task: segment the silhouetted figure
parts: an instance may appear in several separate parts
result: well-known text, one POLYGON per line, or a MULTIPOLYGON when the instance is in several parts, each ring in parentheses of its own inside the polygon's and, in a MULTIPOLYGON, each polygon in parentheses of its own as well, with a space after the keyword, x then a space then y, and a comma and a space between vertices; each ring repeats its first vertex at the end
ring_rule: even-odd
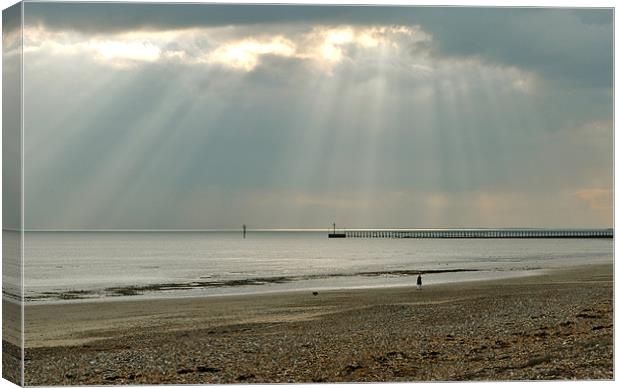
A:
POLYGON ((421 289, 422 285, 422 279, 421 275, 422 274, 418 275, 417 280, 417 288, 418 290, 421 289))
POLYGON ((243 239, 247 238, 246 237, 246 226, 247 225, 243 224, 243 239))
POLYGON ((314 291, 311 293, 315 296, 319 295, 318 294, 318 292, 314 291))

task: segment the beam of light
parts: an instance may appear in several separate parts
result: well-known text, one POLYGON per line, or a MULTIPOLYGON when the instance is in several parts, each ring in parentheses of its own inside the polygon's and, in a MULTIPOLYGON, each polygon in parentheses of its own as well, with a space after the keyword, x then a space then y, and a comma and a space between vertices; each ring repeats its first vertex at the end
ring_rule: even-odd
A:
POLYGON ((369 86, 370 90, 369 97, 366 101, 365 118, 366 124, 361 126, 365 132, 358 134, 364 141, 362 148, 365 157, 360 166, 364 174, 359 192, 359 196, 368 204, 360 213, 360 217, 367 225, 378 218, 375 213, 380 206, 376 206, 380 198, 381 184, 377 182, 382 170, 386 169, 386 154, 384 137, 392 121, 389 115, 389 106, 390 100, 388 94, 389 83, 387 62, 389 58, 388 51, 385 46, 381 46, 378 55, 377 71, 369 86))
MULTIPOLYGON (((281 165, 278 169, 278 175, 283 176, 286 183, 286 189, 294 199, 303 201, 298 190, 302 193, 310 193, 314 185, 322 183, 320 178, 330 167, 326 160, 331 148, 331 138, 338 129, 334 122, 333 118, 339 107, 339 103, 342 97, 342 78, 330 76, 323 73, 317 73, 307 87, 299 91, 301 99, 291 109, 298 113, 299 120, 296 126, 290 129, 299 133, 298 140, 287 148, 281 165)), ((310 216, 308 213, 313 209, 306 204, 300 203, 287 214, 276 214, 276 222, 283 222, 285 217, 296 223, 303 224, 302 220, 310 216)))
MULTIPOLYGON (((386 70, 389 58, 384 51, 376 58, 377 72, 371 73, 372 82, 367 82, 363 85, 355 85, 360 77, 364 77, 363 72, 353 68, 331 73, 329 76, 320 76, 317 89, 303 91, 316 100, 309 104, 310 109, 299 117, 307 124, 300 128, 304 136, 300 139, 299 146, 291 149, 291 159, 296 161, 281 172, 296 183, 292 186, 299 188, 307 187, 309 191, 296 194, 297 210, 288 215, 290 219, 303 224, 304 219, 316 218, 316 204, 323 204, 322 209, 341 220, 359 224, 365 222, 370 226, 368 212, 373 201, 373 194, 376 175, 382 168, 378 164, 377 156, 380 152, 381 129, 388 118, 384 109, 386 86, 386 70), (350 159, 350 149, 357 149, 354 158, 350 159), (353 208, 352 204, 357 204, 358 208, 353 208)), ((347 39, 346 35, 338 38, 341 42, 347 39)))
MULTIPOLYGON (((196 76, 183 73, 167 80, 167 88, 160 90, 158 94, 150 96, 152 114, 138 117, 136 121, 123 123, 127 126, 125 131, 116 131, 116 135, 120 133, 124 137, 115 140, 115 145, 98 164, 89 170, 89 174, 71 194, 66 200, 74 210, 63 215, 64 219, 56 220, 63 225, 78 226, 109 222, 113 224, 115 217, 132 207, 124 202, 133 189, 146 183, 143 179, 144 171, 155 164, 162 154, 159 150, 167 148, 170 138, 183 130, 183 120, 189 116, 184 115, 179 121, 171 121, 179 116, 175 112, 187 105, 189 110, 198 102, 200 93, 189 96, 185 93, 196 85, 196 76), (90 197, 89 201, 81 200, 90 197)), ((37 148, 29 144, 34 168, 27 168, 28 182, 36 182, 45 177, 47 170, 46 166, 63 159, 63 155, 71 154, 78 143, 69 137, 66 142, 57 139, 49 144, 42 144, 37 148), (39 151, 54 158, 47 163, 40 163, 39 151)), ((98 123, 106 121, 110 112, 108 104, 102 103, 91 115, 83 116, 75 113, 84 111, 78 106, 71 110, 68 119, 72 121, 70 128, 74 128, 79 132, 85 130, 98 123)), ((110 104, 127 94, 136 84, 140 84, 141 72, 137 72, 134 79, 123 79, 122 88, 116 88, 113 93, 108 94, 110 104)), ((103 84, 101 88, 110 91, 109 84, 103 84)), ((117 76, 125 72, 109 72, 117 76)), ((84 138, 83 132, 77 138, 84 138)), ((204 72, 201 76, 208 77, 204 72)), ((175 161, 169 161, 174 166, 175 161)), ((88 107, 89 101, 85 101, 88 107)))
MULTIPOLYGON (((303 225, 303 220, 317 217, 317 209, 370 227, 391 204, 382 203, 386 199, 414 204, 417 209, 399 219, 412 220, 429 206, 429 218, 438 224, 451 219, 450 209, 454 209, 455 195, 449 195, 449 184, 460 186, 486 179, 488 156, 483 155, 483 143, 491 141, 499 148, 498 155, 510 149, 510 131, 542 127, 542 121, 537 112, 530 96, 538 89, 534 78, 517 69, 490 66, 474 59, 467 66, 448 59, 431 58, 392 38, 395 33, 413 37, 413 42, 425 39, 408 30, 375 29, 357 26, 315 30, 303 36, 259 35, 233 39, 222 34, 192 53, 186 46, 167 46, 169 36, 147 34, 81 42, 62 48, 49 43, 49 50, 65 50, 75 56, 83 52, 94 54, 102 66, 123 63, 138 63, 111 93, 103 93, 120 73, 114 69, 93 83, 83 103, 55 118, 49 126, 56 130, 74 119, 79 122, 63 133, 68 142, 57 141, 47 148, 45 140, 54 136, 54 131, 41 130, 42 136, 28 142, 28 151, 41 150, 27 171, 32 182, 44 177, 48 163, 81 143, 70 139, 113 113, 114 100, 143 81, 142 76, 164 61, 182 64, 187 73, 167 80, 148 113, 127 124, 128 129, 84 180, 67 203, 79 203, 63 223, 115 222, 130 208, 161 171, 174 173, 178 180, 185 182, 210 140, 209 134, 215 127, 223 116, 243 113, 243 106, 263 103, 273 95, 260 95, 266 88, 222 95, 208 86, 203 92, 186 92, 194 84, 226 73, 229 90, 234 91, 256 86, 256 78, 269 71, 266 65, 252 75, 266 55, 307 60, 318 66, 303 67, 295 85, 298 89, 285 108, 299 113, 299 122, 283 123, 280 130, 295 132, 290 138, 297 143, 288 147, 277 170, 280 186, 270 193, 261 193, 254 206, 288 200, 292 211, 269 215, 274 223, 303 225), (437 147, 420 165, 398 165, 392 154, 390 139, 400 135, 414 150, 423 132, 437 147), (183 149, 170 167, 166 151, 186 140, 184 130, 190 117, 204 115, 205 124, 202 131, 191 128, 196 140, 183 149), (418 111, 430 110, 429 128, 419 128, 421 121, 412 115, 412 125, 395 119, 407 113, 407 103, 414 102, 418 111), (423 172, 402 173, 407 169, 427 169, 438 178, 426 189, 414 190, 423 172), (416 99, 400 99, 399 82, 408 82, 416 99), (87 117, 80 113, 95 101, 100 110, 88 110, 87 117), (491 117, 481 122, 476 113, 491 117), (96 102, 99 93, 106 97, 96 102), (494 129, 482 128, 487 123, 494 129)), ((498 218, 489 213, 505 202, 490 191, 464 195, 483 221, 490 222, 498 218)), ((181 189, 171 186, 156 198, 174 198, 181 202, 188 198, 205 208, 215 204, 196 195, 184 195, 181 190, 201 193, 210 191, 209 182, 196 180, 181 189)), ((582 192, 574 196, 595 204, 605 196, 596 192, 582 192)), ((162 223, 176 206, 171 204, 169 209, 147 216, 162 223)), ((234 211, 233 199, 227 200, 223 189, 218 198, 234 211)), ((193 33, 210 36, 207 29, 193 33)))
MULTIPOLYGON (((146 196, 161 210, 149 214, 153 223, 164 224, 180 216, 174 209, 167 208, 158 202, 173 198, 180 203, 185 203, 191 199, 190 193, 202 192, 202 186, 206 183, 197 177, 188 175, 195 168, 209 141, 209 136, 222 112, 236 105, 239 101, 228 99, 213 101, 207 98, 221 93, 222 83, 229 90, 238 90, 243 80, 239 77, 231 77, 218 83, 213 79, 219 76, 212 70, 208 70, 197 75, 185 74, 181 75, 173 82, 174 86, 160 103, 158 113, 140 125, 135 125, 137 131, 142 126, 147 127, 147 132, 138 133, 119 145, 114 162, 109 162, 106 169, 97 175, 90 184, 90 194, 96 195, 103 191, 105 199, 95 211, 85 210, 91 219, 98 220, 103 219, 112 221, 123 218, 129 209, 135 208, 135 202, 145 197, 143 190, 155 181, 167 182, 163 189, 160 184, 158 192, 146 196), (190 125, 190 120, 206 113, 209 118, 202 126, 190 125), (113 179, 117 180, 114 185, 105 184, 113 179), (171 154, 170 149, 183 151, 171 154), (148 162, 136 165, 135 160, 148 162), (115 171, 123 171, 115 178, 115 171), (178 187, 183 187, 182 191, 178 192, 178 187), (192 141, 187 142, 189 135, 192 141)), ((194 220, 197 227, 204 227, 204 217, 187 212, 186 216, 194 220)), ((205 203, 210 196, 206 195, 201 199, 205 203)), ((205 170, 213 167, 204 165, 205 170)))
MULTIPOLYGON (((98 207, 86 208, 81 211, 83 219, 88 223, 98 220, 107 220, 111 223, 133 206, 129 202, 136 192, 145 188, 152 179, 168 179, 167 172, 178 169, 176 155, 172 159, 164 152, 181 132, 185 132, 184 119, 189 118, 188 114, 200 100, 197 96, 187 96, 184 89, 196 79, 186 74, 179 74, 176 79, 170 80, 169 90, 162 91, 161 97, 154 101, 156 107, 151 115, 144 117, 127 129, 124 140, 118 142, 109 159, 102 162, 98 171, 94 171, 89 182, 84 184, 85 191, 77 193, 79 197, 101 198, 97 203, 98 207)), ((169 213, 166 211, 152 213, 148 215, 154 222, 163 222, 161 215, 169 213)), ((168 185, 169 193, 158 193, 157 197, 163 195, 174 196, 175 187, 168 185)))
MULTIPOLYGON (((25 131, 27 135, 36 129, 36 136, 28 136, 24 144, 24 151, 28 158, 27 173, 32 176, 34 181, 40 180, 47 174, 47 170, 61 155, 65 155, 70 145, 70 139, 76 139, 88 132, 89 122, 92 117, 97 117, 99 112, 113 104, 120 93, 119 87, 126 88, 126 84, 130 84, 134 77, 130 76, 122 77, 114 71, 98 71, 94 77, 94 72, 86 71, 82 74, 71 73, 76 83, 72 85, 61 84, 70 69, 64 66, 56 71, 51 71, 48 64, 43 62, 32 52, 24 52, 24 74, 30 75, 24 83, 24 93, 30 96, 24 107, 25 114, 30 118, 25 124, 25 131), (36 86, 43 87, 44 83, 47 90, 55 89, 59 99, 68 94, 72 97, 69 104, 65 100, 62 109, 55 110, 53 115, 44 118, 46 124, 36 128, 29 127, 35 122, 36 113, 42 104, 51 103, 40 97, 36 86), (65 142, 58 141, 59 135, 68 140, 65 142), (38 79, 33 74, 38 74, 38 79)), ((58 101, 53 102, 59 105, 58 101)))

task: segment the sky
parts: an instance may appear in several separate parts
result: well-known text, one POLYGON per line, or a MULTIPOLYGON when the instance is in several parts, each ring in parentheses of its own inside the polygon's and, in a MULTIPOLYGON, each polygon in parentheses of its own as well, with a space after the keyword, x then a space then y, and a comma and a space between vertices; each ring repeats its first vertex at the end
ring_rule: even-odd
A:
MULTIPOLYGON (((604 227, 612 226, 613 170, 613 15, 611 9, 477 8, 151 4, 37 3, 24 4, 24 217, 26 229, 174 229, 249 228, 326 228, 333 222, 346 228, 399 227, 604 227)), ((17 54, 18 45, 7 32, 3 38, 5 59, 17 54)))

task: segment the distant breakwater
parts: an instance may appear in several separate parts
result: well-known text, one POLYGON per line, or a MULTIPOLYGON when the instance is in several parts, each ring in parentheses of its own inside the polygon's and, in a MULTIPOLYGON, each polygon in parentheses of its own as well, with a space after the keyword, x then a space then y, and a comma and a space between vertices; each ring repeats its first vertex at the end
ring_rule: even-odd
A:
POLYGON ((328 233, 328 238, 488 238, 600 238, 613 238, 614 234, 612 229, 422 229, 400 230, 389 230, 381 229, 371 230, 354 229, 350 230, 333 230, 328 233))

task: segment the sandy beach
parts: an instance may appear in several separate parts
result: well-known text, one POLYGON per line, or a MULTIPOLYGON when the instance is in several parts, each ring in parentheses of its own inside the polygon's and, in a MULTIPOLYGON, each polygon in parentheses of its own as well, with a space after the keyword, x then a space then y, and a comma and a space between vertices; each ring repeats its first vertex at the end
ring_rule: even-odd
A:
POLYGON ((314 295, 310 292, 296 292, 201 298, 90 302, 26 307, 26 385, 205 383, 503 380, 562 379, 613 379, 613 270, 610 264, 568 268, 536 276, 497 281, 468 282, 428 286, 419 291, 410 287, 328 291, 314 295))

